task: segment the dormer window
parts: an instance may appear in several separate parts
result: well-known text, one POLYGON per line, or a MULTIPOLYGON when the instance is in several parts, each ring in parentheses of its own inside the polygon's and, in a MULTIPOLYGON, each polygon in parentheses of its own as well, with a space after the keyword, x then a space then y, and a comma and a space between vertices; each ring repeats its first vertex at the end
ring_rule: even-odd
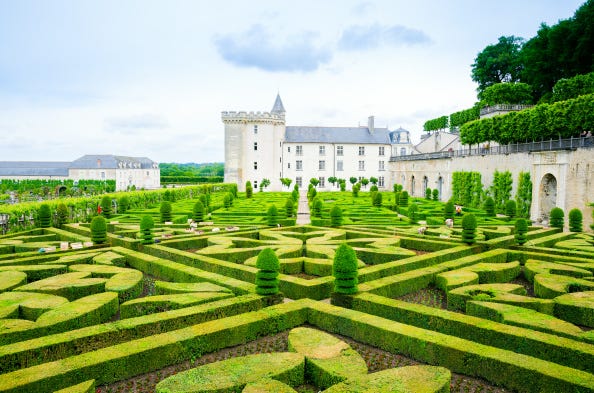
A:
POLYGON ((254 130, 253 128, 254 132, 254 135, 257 135, 258 133, 258 125, 254 125, 254 130))

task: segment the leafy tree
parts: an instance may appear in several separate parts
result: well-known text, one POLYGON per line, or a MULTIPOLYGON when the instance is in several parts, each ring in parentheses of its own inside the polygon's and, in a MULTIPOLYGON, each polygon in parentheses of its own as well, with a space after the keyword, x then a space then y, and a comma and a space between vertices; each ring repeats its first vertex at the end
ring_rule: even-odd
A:
POLYGON ((382 205, 382 198, 383 200, 382 194, 378 192, 374 192, 372 199, 373 205, 375 207, 381 207, 382 205))
POLYGON ((63 203, 59 203, 57 206, 56 210, 57 214, 57 227, 61 229, 64 224, 68 223, 69 216, 69 212, 67 206, 63 203))
POLYGON ((339 182, 340 187, 340 191, 346 191, 346 181, 344 179, 340 179, 343 181, 339 182))
POLYGON ((484 205, 484 209, 486 212, 487 217, 495 217, 495 205, 494 201, 492 197, 487 197, 485 200, 484 205))
POLYGON ((533 104, 532 90, 531 86, 525 83, 516 82, 514 83, 496 83, 486 88, 479 94, 479 98, 483 106, 491 106, 499 104, 533 104))
POLYGON ((341 294, 350 295, 358 293, 358 263, 355 251, 347 244, 343 243, 336 250, 333 262, 334 292, 341 294))
POLYGON ((582 222, 583 218, 582 213, 579 209, 575 208, 571 209, 568 215, 569 224, 569 228, 570 232, 582 232, 582 227, 583 229, 582 222))
POLYGON ((476 243, 476 234, 477 222, 476 218, 473 213, 466 213, 462 219, 462 241, 470 245, 476 243))
POLYGON ((289 188, 292 182, 292 179, 288 178, 280 178, 281 184, 282 184, 288 188, 289 188))
POLYGON ((444 218, 447 219, 453 219, 454 217, 455 211, 455 207, 453 202, 452 201, 448 201, 444 206, 444 218))
POLYGON ((310 180, 310 184, 314 186, 315 187, 317 187, 319 184, 319 179, 315 178, 311 178, 310 180))
POLYGON ((293 197, 290 197, 286 199, 285 206, 286 216, 289 217, 293 217, 294 209, 294 202, 292 198, 293 197))
POLYGON ((517 209, 517 213, 519 217, 527 218, 530 216, 530 212, 532 199, 532 184, 529 172, 520 172, 518 179, 518 187, 516 195, 517 209))
POLYGON ((260 192, 261 192, 271 184, 270 180, 266 178, 264 178, 260 183, 260 192))
POLYGON ((512 218, 516 217, 517 213, 516 211, 517 209, 515 200, 507 200, 505 204, 505 213, 508 217, 512 218))
POLYGON ((366 187, 369 183, 369 180, 366 178, 362 178, 360 182, 363 186, 365 189, 366 187))
POLYGON ((247 181, 246 184, 245 188, 246 190, 246 198, 252 198, 253 193, 253 189, 252 185, 250 181, 247 181))
POLYGON ((204 221, 205 208, 203 204, 199 199, 194 205, 193 208, 193 220, 196 222, 200 222, 204 221))
POLYGON ((557 83, 553 86, 552 99, 553 102, 566 100, 575 98, 581 95, 585 95, 594 93, 594 71, 587 74, 577 75, 571 78, 563 78, 557 81, 557 83))
POLYGON ((439 190, 437 189, 433 189, 432 192, 432 200, 434 201, 438 201, 439 199, 439 190))
POLYGON ((163 223, 172 221, 172 207, 170 202, 168 201, 162 201, 160 207, 160 212, 161 222, 163 223))
POLYGON ((97 216, 92 219, 90 226, 91 234, 91 240, 96 244, 104 244, 107 240, 107 224, 105 218, 102 216, 97 216))
POLYGON ((331 210, 330 212, 331 226, 333 227, 337 227, 342 225, 343 215, 342 210, 339 206, 335 204, 331 210))
POLYGON ((369 180, 369 182, 373 184, 373 185, 377 185, 378 181, 379 180, 375 177, 370 177, 369 180))
POLYGON ((118 208, 118 212, 122 214, 129 210, 130 206, 130 201, 128 197, 129 196, 121 196, 123 197, 119 198, 118 208))
POLYGON ((141 243, 145 245, 154 243, 153 236, 153 229, 155 225, 152 217, 148 215, 144 215, 140 221, 141 243))
POLYGON ((414 203, 412 203, 408 208, 408 215, 410 222, 414 224, 415 223, 417 222, 417 214, 418 208, 416 204, 414 203))
POLYGON ((550 226, 552 227, 559 228, 563 228, 564 224, 564 213, 562 209, 558 207, 554 207, 550 212, 550 226))
POLYGON ((477 89, 480 95, 486 88, 497 83, 508 82, 519 82, 523 66, 522 65, 520 51, 524 41, 522 38, 513 36, 503 36, 499 38, 497 43, 489 45, 480 52, 475 59, 472 65, 472 80, 479 85, 477 89))
POLYGON ((328 182, 332 184, 334 186, 336 183, 338 179, 334 176, 330 176, 332 177, 328 177, 328 182))
POLYGON ((267 211, 267 222, 268 226, 277 226, 278 222, 278 210, 275 205, 270 205, 267 211))
POLYGON ((431 188, 426 188, 425 193, 425 199, 427 200, 431 200, 432 195, 432 191, 431 188))
POLYGON ((269 248, 264 248, 258 255, 256 266, 258 270, 255 283, 256 287, 256 293, 263 296, 274 295, 279 294, 279 282, 278 278, 280 269, 280 263, 278 258, 273 250, 269 248))
POLYGON ((38 218, 40 225, 41 228, 47 228, 51 226, 52 217, 51 216, 51 211, 49 205, 45 204, 41 204, 39 208, 38 214, 38 218))
POLYGON ((526 220, 522 218, 520 218, 516 220, 515 225, 515 232, 514 236, 516 241, 519 245, 523 245, 527 241, 527 237, 528 225, 526 220))
POLYGON ((110 219, 112 216, 112 211, 111 207, 112 205, 111 198, 108 196, 104 196, 101 200, 100 204, 101 208, 101 215, 105 217, 106 219, 110 219))
POLYGON ((447 128, 448 128, 448 124, 449 120, 448 116, 442 116, 437 118, 429 120, 424 123, 423 130, 426 131, 432 131, 443 130, 447 128))
POLYGON ((357 179, 358 181, 357 177, 351 177, 350 176, 349 181, 353 186, 356 182, 357 184, 357 179))

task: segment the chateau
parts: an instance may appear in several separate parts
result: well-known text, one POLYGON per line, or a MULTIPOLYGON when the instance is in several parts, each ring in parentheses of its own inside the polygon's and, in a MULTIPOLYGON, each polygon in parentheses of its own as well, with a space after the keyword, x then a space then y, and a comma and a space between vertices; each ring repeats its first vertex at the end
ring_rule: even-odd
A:
POLYGON ((378 179, 378 188, 383 189, 391 189, 392 185, 388 169, 389 157, 412 154, 413 149, 409 131, 400 128, 391 132, 388 128, 375 127, 373 115, 369 117, 367 126, 349 127, 285 126, 285 109, 279 94, 270 112, 222 112, 222 120, 225 126, 225 182, 237 183, 241 190, 249 180, 256 189, 263 179, 270 180, 270 190, 277 191, 283 190, 280 178, 288 178, 300 186, 307 186, 311 177, 319 180, 318 190, 331 190, 333 186, 327 179, 333 177, 346 180, 346 184, 350 187, 349 178, 354 176, 358 179, 374 177, 378 179))
POLYGON ((116 180, 116 191, 123 191, 133 186, 139 189, 153 189, 160 188, 160 171, 159 164, 145 157, 133 157, 109 155, 86 155, 70 162, 0 161, 0 179, 25 180, 106 180, 116 180))

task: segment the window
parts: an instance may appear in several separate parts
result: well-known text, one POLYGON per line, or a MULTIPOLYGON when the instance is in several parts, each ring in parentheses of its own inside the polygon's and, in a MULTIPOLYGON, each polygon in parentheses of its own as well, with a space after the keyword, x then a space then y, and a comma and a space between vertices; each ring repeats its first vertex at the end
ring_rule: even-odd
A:
POLYGON ((254 135, 257 135, 258 133, 258 125, 254 125, 254 135))
POLYGON ((256 189, 258 188, 257 181, 254 181, 253 184, 253 188, 256 189))
POLYGON ((302 186, 302 177, 298 176, 300 177, 296 177, 296 185, 298 185, 300 189, 302 186))
POLYGON ((303 146, 301 145, 297 145, 296 148, 296 155, 300 156, 303 155, 303 146))
POLYGON ((319 163, 319 170, 323 171, 324 169, 325 171, 325 160, 320 160, 319 163))
POLYGON ((336 170, 339 171, 343 171, 343 161, 339 160, 338 162, 337 160, 337 166, 336 170))
POLYGON ((101 179, 105 179, 105 172, 101 172, 101 179))
POLYGON ((258 150, 258 146, 257 142, 254 142, 254 151, 257 151, 258 150))
POLYGON ((379 154, 380 156, 384 156, 385 154, 385 148, 384 146, 380 146, 379 149, 379 154))
POLYGON ((323 145, 319 146, 319 155, 323 155, 321 156, 325 155, 325 146, 321 146, 323 145))
POLYGON ((378 179, 378 187, 382 187, 386 186, 384 184, 384 178, 383 176, 379 176, 378 179))
POLYGON ((289 154, 291 151, 291 147, 289 146, 287 146, 287 150, 289 154))
POLYGON ((319 182, 319 187, 325 187, 325 177, 320 177, 318 178, 319 182))
POLYGON ((365 155, 365 147, 363 146, 359 146, 358 151, 359 152, 358 155, 361 156, 365 155))
POLYGON ((257 168, 258 166, 257 162, 254 162, 254 170, 255 170, 259 169, 257 168))
POLYGON ((364 171, 365 169, 365 161, 358 161, 358 168, 360 171, 364 171))
POLYGON ((297 160, 296 163, 296 170, 298 171, 302 171, 302 162, 301 160, 297 160))
POLYGON ((337 153, 336 151, 337 156, 343 156, 343 146, 337 146, 337 153))
POLYGON ((290 166, 290 162, 288 162, 288 164, 287 168, 290 169, 291 167, 290 166))
POLYGON ((384 171, 385 169, 384 165, 384 161, 382 160, 383 161, 379 161, 379 166, 378 170, 380 171, 384 171))
POLYGON ((400 151, 400 155, 402 156, 406 155, 406 148, 401 148, 400 151))

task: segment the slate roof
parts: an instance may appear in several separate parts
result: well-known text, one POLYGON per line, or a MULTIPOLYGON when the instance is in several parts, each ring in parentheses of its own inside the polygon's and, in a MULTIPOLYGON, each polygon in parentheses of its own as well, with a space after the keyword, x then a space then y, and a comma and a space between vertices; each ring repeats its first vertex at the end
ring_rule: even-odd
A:
POLYGON ((135 167, 139 164, 141 169, 151 169, 156 163, 148 158, 144 157, 133 157, 109 155, 85 155, 70 163, 70 168, 75 169, 118 169, 120 161, 128 167, 135 167))
POLYGON ((271 113, 284 113, 286 112, 284 106, 280 97, 280 94, 277 94, 277 96, 275 102, 271 111, 271 113))
POLYGON ((285 142, 322 143, 349 143, 372 144, 390 144, 390 131, 386 128, 375 128, 374 133, 370 135, 368 127, 319 127, 297 126, 286 126, 285 142))
POLYGON ((68 177, 68 168, 71 162, 46 162, 24 161, 0 161, 0 176, 59 176, 68 177))

